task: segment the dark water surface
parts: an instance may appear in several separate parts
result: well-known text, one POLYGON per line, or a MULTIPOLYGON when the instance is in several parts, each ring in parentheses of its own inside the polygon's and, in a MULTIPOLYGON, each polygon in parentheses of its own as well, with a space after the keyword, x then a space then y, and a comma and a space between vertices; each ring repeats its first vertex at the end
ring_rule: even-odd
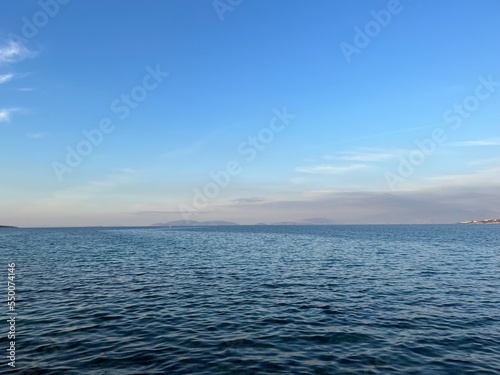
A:
MULTIPOLYGON (((0 229, 0 252, 3 302, 7 299, 7 263, 16 262, 16 366, 16 373, 37 374, 500 374, 500 225, 415 225, 411 226, 267 226, 163 228, 0 229)), ((7 304, 1 306, 2 357, 0 372, 7 372, 7 304)))

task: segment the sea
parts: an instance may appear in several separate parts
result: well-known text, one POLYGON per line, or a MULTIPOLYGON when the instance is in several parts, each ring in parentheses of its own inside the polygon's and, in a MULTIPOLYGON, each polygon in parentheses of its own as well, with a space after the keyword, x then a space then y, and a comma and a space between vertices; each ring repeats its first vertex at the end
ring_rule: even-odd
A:
POLYGON ((40 228, 0 229, 1 358, 0 373, 33 374, 492 374, 500 374, 500 225, 378 225, 264 226, 40 228), (15 305, 8 305, 8 296, 14 295, 15 305), (13 327, 15 338, 7 338, 13 327))

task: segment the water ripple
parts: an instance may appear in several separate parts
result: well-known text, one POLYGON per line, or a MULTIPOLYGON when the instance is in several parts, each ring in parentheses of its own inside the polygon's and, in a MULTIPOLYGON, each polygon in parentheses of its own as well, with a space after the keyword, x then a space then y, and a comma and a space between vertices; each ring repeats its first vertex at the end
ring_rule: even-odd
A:
POLYGON ((453 374, 457 373, 500 374, 500 252, 500 226, 351 226, 287 227, 13 229, 0 231, 0 256, 17 264, 17 363, 21 374, 357 374, 453 374))

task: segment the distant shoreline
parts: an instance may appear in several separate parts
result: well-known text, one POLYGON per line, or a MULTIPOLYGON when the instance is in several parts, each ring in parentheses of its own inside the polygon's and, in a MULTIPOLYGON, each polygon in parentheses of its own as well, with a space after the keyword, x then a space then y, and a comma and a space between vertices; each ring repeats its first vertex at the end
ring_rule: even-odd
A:
POLYGON ((500 224, 500 219, 484 219, 482 220, 463 221, 462 221, 457 224, 500 224))
POLYGON ((261 226, 269 227, 292 226, 302 227, 303 226, 311 227, 318 226, 402 226, 413 225, 411 226, 442 225, 491 225, 500 224, 500 219, 488 219, 486 220, 481 220, 465 221, 450 223, 427 223, 423 224, 409 223, 369 223, 357 224, 349 223, 309 224, 295 222, 273 223, 268 224, 264 223, 250 224, 242 224, 234 223, 220 224, 201 222, 196 224, 192 223, 161 223, 146 225, 94 225, 72 226, 32 226, 20 227, 16 226, 0 225, 0 229, 48 229, 71 228, 149 228, 163 228, 168 227, 172 228, 205 227, 238 227, 261 226))

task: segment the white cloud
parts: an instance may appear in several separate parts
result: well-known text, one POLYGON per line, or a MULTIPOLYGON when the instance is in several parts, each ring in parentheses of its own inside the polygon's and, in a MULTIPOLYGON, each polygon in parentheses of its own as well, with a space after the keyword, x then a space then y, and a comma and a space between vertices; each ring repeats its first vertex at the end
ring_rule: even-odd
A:
POLYGON ((0 74, 0 84, 6 83, 15 78, 15 74, 11 73, 6 73, 8 74, 0 74))
POLYGON ((16 109, 10 108, 0 108, 0 122, 9 122, 11 118, 11 114, 16 111, 16 109))
POLYGON ((36 54, 35 52, 31 51, 22 44, 14 41, 9 41, 8 43, 0 47, 0 64, 10 63, 14 63, 25 59, 34 57, 36 54))
POLYGON ((299 167, 295 168, 295 172, 311 174, 338 174, 347 173, 359 169, 367 168, 368 166, 364 164, 355 164, 348 166, 336 166, 325 164, 315 166, 307 167, 299 167))

